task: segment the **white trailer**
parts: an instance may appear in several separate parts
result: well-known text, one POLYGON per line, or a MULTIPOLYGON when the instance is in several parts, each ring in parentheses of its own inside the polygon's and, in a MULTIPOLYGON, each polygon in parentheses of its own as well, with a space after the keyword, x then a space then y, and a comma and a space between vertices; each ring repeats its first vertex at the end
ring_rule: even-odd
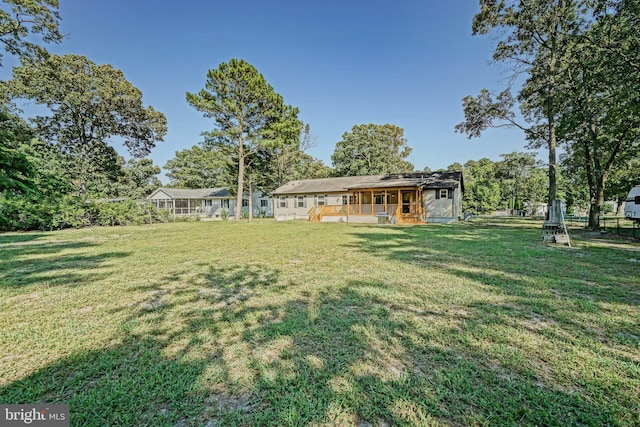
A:
POLYGON ((625 216, 626 218, 640 223, 640 186, 634 186, 630 191, 627 197, 625 204, 625 216))

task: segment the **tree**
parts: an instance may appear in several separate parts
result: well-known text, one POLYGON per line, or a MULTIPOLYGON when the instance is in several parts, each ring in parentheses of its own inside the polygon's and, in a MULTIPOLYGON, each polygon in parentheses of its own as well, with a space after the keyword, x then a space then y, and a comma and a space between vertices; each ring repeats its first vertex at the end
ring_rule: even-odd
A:
POLYGON ((163 167, 168 171, 166 175, 170 178, 170 186, 176 187, 197 188, 226 187, 230 184, 227 175, 226 166, 229 161, 219 150, 214 149, 206 150, 198 146, 194 146, 191 148, 176 152, 174 158, 169 160, 163 167))
POLYGON ((468 96, 463 99, 465 122, 456 125, 456 131, 467 134, 469 138, 479 136, 481 132, 490 127, 515 126, 523 130, 532 147, 546 146, 548 153, 548 205, 557 198, 557 118, 562 108, 563 99, 559 90, 563 80, 559 77, 566 71, 569 49, 573 39, 582 29, 586 20, 585 1, 555 0, 510 1, 480 0, 481 11, 473 19, 472 30, 474 35, 483 35, 493 31, 498 34, 499 39, 492 60, 509 64, 512 72, 511 83, 519 82, 518 76, 528 76, 515 99, 508 88, 494 97, 486 88, 475 98, 468 96), (526 124, 519 123, 514 111, 516 100, 520 105, 520 110, 526 124))
POLYGON ((21 118, 0 109, 0 192, 9 191, 23 193, 29 191, 35 191, 35 187, 33 179, 36 172, 34 164, 29 158, 28 151, 29 143, 33 136, 33 132, 21 118))
POLYGON ((640 35, 637 30, 640 23, 640 9, 637 2, 607 2, 610 7, 603 9, 589 30, 584 32, 575 44, 564 79, 565 108, 559 122, 558 135, 568 143, 567 151, 584 165, 583 172, 588 184, 590 198, 589 228, 599 229, 599 217, 604 205, 608 179, 614 170, 625 166, 628 161, 637 157, 640 152, 640 75, 640 67, 637 60, 640 35))
POLYGON ((496 163, 496 176, 499 181, 502 192, 503 199, 509 208, 515 210, 523 210, 525 202, 531 201, 526 195, 525 190, 528 184, 528 180, 538 165, 534 153, 511 152, 513 153, 501 154, 503 160, 496 163))
POLYGON ((351 131, 343 134, 342 140, 337 143, 334 152, 331 157, 337 176, 356 176, 393 173, 412 172, 415 167, 406 160, 412 150, 407 144, 407 140, 403 136, 404 130, 396 125, 387 124, 383 125, 370 124, 354 125, 351 131))
POLYGON ((469 160, 464 165, 465 191, 463 197, 463 210, 472 212, 478 214, 492 213, 497 209, 501 196, 500 187, 496 177, 496 164, 487 158, 483 158, 477 161, 469 160))
POLYGON ((148 158, 143 158, 138 160, 134 159, 130 159, 122 166, 122 174, 119 183, 119 196, 134 199, 142 199, 150 194, 156 189, 162 185, 157 176, 161 171, 159 167, 153 164, 153 160, 148 158))
POLYGON ((322 161, 311 156, 305 153, 301 153, 300 156, 296 171, 294 172, 293 179, 310 179, 327 178, 335 175, 335 171, 330 167, 325 165, 322 161))
MULTIPOLYGON (((55 0, 3 0, 0 4, 0 42, 4 45, 4 49, 7 53, 26 58, 33 58, 43 53, 44 49, 32 41, 32 35, 40 35, 44 43, 60 42, 62 35, 58 29, 60 17, 58 12, 59 2, 55 0)), ((0 66, 2 57, 0 54, 0 66)))
POLYGON ((125 79, 122 72, 109 65, 97 65, 85 57, 77 55, 52 55, 42 62, 28 61, 13 70, 13 78, 8 84, 13 96, 31 99, 49 108, 51 115, 37 117, 33 120, 39 135, 45 140, 53 143, 72 160, 73 171, 80 194, 86 198, 88 184, 95 169, 103 169, 117 161, 117 156, 110 144, 110 139, 114 137, 122 138, 129 152, 136 158, 145 156, 166 133, 166 120, 163 114, 155 110, 150 106, 145 108, 142 103, 142 92, 125 79))
POLYGON ((244 190, 245 169, 248 159, 260 150, 269 150, 288 144, 295 144, 299 135, 300 123, 297 117, 298 109, 284 104, 282 96, 277 94, 255 67, 243 60, 232 59, 227 63, 221 63, 217 69, 208 70, 205 86, 198 94, 186 93, 187 102, 207 117, 213 118, 216 124, 216 129, 210 132, 205 132, 205 148, 224 147, 229 150, 237 164, 237 182, 235 219, 239 220, 241 216, 242 197, 244 190))

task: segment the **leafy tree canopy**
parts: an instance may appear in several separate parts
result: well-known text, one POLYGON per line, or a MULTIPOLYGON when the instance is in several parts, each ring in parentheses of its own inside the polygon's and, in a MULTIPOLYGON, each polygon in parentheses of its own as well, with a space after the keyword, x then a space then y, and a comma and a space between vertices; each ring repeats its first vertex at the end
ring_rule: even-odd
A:
POLYGON ((370 124, 354 125, 351 132, 344 133, 341 140, 336 145, 335 151, 331 157, 337 176, 356 176, 391 173, 412 172, 414 168, 412 164, 406 160, 412 151, 403 135, 404 130, 396 125, 388 124, 382 125, 370 124))
POLYGON ((51 115, 33 118, 38 133, 44 140, 51 141, 73 160, 74 173, 78 178, 81 193, 86 193, 86 186, 91 177, 91 168, 98 164, 113 163, 117 157, 109 143, 112 137, 120 137, 133 157, 142 157, 148 154, 157 141, 161 141, 166 133, 166 120, 163 114, 150 107, 143 107, 141 91, 127 81, 122 72, 109 65, 97 65, 85 57, 77 55, 52 55, 42 62, 28 61, 14 69, 13 78, 8 84, 12 96, 31 99, 49 108, 51 115))
POLYGON ((204 149, 198 146, 194 146, 191 148, 176 152, 174 158, 169 160, 163 167, 168 171, 166 175, 171 179, 169 185, 174 187, 189 188, 198 188, 227 187, 229 183, 227 179, 227 164, 233 160, 224 157, 222 151, 215 149, 204 149))
MULTIPOLYGON (((281 95, 277 94, 255 67, 243 60, 232 59, 227 63, 222 63, 216 68, 208 71, 204 89, 197 93, 186 93, 186 99, 191 105, 215 121, 215 129, 205 133, 205 148, 216 147, 225 147, 236 161, 237 167, 237 206, 241 206, 247 162, 260 151, 271 150, 289 144, 297 145, 300 131, 300 122, 297 117, 298 110, 285 104, 281 95)), ((255 166, 262 163, 256 158, 252 173, 256 176, 255 166)), ((236 209, 236 220, 240 219, 241 211, 236 209)))
MULTIPOLYGON (((2 0, 0 4, 0 41, 7 53, 20 56, 33 58, 42 53, 43 49, 32 41, 33 35, 39 35, 45 43, 52 42, 58 42, 62 39, 62 35, 58 28, 60 18, 58 10, 59 4, 58 0, 2 0)), ((0 54, 0 66, 2 57, 0 54)))

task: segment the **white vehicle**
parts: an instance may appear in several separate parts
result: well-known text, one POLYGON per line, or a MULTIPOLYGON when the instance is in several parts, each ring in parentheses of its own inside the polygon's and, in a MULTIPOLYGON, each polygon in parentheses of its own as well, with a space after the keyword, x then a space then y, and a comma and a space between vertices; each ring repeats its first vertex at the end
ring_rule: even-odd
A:
POLYGON ((639 222, 640 222, 640 186, 636 186, 631 189, 627 197, 625 205, 625 218, 639 222))

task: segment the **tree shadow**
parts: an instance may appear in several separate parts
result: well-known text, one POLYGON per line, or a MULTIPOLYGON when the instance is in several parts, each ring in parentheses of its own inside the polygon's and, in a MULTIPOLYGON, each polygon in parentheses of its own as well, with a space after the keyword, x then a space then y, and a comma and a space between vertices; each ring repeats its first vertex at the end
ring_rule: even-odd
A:
MULTIPOLYGON (((638 395, 633 385, 640 381, 640 371, 637 367, 637 349, 640 343, 637 331, 637 315, 640 304, 640 264, 630 262, 627 248, 600 250, 585 246, 572 249, 541 244, 538 230, 509 226, 491 227, 463 225, 450 226, 359 230, 353 233, 358 240, 348 248, 387 260, 404 263, 425 280, 416 281, 415 286, 423 289, 430 276, 451 277, 457 284, 448 290, 462 293, 446 301, 429 300, 425 307, 439 307, 439 312, 448 310, 447 321, 459 322, 450 335, 462 334, 469 342, 456 344, 459 354, 470 354, 485 362, 485 366, 475 366, 483 376, 494 371, 486 361, 494 359, 500 371, 517 360, 515 373, 506 374, 527 398, 521 405, 547 406, 545 399, 564 399, 571 403, 558 412, 559 406, 543 409, 555 414, 553 418, 541 419, 542 413, 525 414, 525 424, 558 424, 562 413, 581 413, 572 422, 591 424, 629 422, 638 422, 630 414, 638 395), (555 388, 554 394, 548 391, 549 386, 555 388), (541 388, 532 386, 547 383, 541 388)), ((497 395, 488 400, 507 408, 510 404, 497 395)), ((446 295, 436 290, 430 290, 429 295, 446 295)), ((501 385, 502 392, 516 395, 501 385)), ((503 419, 508 423, 521 423, 517 420, 503 419)))
POLYGON ((80 252, 95 246, 89 242, 75 242, 51 242, 7 247, 3 248, 0 258, 0 288, 8 289, 25 287, 39 284, 56 285, 71 285, 81 283, 89 276, 94 280, 99 277, 108 277, 109 272, 99 270, 105 267, 115 267, 117 260, 130 256, 130 252, 119 251, 90 255, 86 255, 80 252))
POLYGON ((224 267, 189 266, 136 289, 143 297, 140 304, 125 303, 110 314, 127 310, 128 315, 120 327, 118 336, 111 337, 113 344, 101 349, 78 350, 25 377, 0 387, 0 400, 4 403, 66 403, 70 405, 72 425, 85 426, 124 425, 184 426, 205 424, 212 414, 237 406, 227 389, 234 389, 236 377, 223 368, 232 362, 219 335, 224 328, 241 322, 241 312, 262 287, 272 287, 277 290, 278 271, 259 265, 233 265, 224 267), (190 274, 198 267, 206 267, 205 272, 190 274))
MULTIPOLYGON (((417 291, 397 297, 401 284, 379 280, 351 280, 318 288, 291 287, 279 271, 265 264, 233 263, 215 266, 194 262, 135 289, 132 300, 118 307, 113 314, 127 314, 111 344, 102 349, 78 350, 23 378, 0 387, 0 400, 6 403, 70 403, 72 425, 140 425, 177 426, 198 425, 354 425, 505 424, 544 425, 633 423, 634 419, 619 416, 625 405, 609 406, 595 394, 583 393, 580 383, 572 390, 534 366, 527 366, 528 360, 508 335, 500 337, 501 330, 489 335, 495 327, 509 328, 523 316, 510 307, 474 300, 448 309, 445 303, 433 304, 417 291)), ((361 249, 419 266, 432 260, 413 256, 425 252, 406 248, 409 244, 420 245, 451 232, 447 227, 438 227, 438 233, 425 235, 417 230, 362 229, 369 246, 361 249)), ((516 284, 519 304, 533 310, 536 295, 525 278, 516 284)), ((463 277, 497 293, 515 292, 492 284, 498 279, 488 276, 463 277)), ((455 256, 439 248, 431 248, 432 257, 455 256)), ((531 333, 546 339, 550 331, 532 327, 531 333)), ((624 391, 611 390, 613 398, 621 403, 624 391)), ((479 273, 449 270, 449 274, 479 273)))
MULTIPOLYGON (((247 331, 243 338, 253 355, 252 365, 256 371, 255 382, 259 403, 250 411, 235 411, 219 414, 223 424, 268 425, 354 425, 366 423, 373 425, 421 425, 437 423, 470 424, 539 424, 547 425, 590 424, 596 421, 614 422, 614 418, 607 407, 551 384, 541 384, 539 378, 511 367, 488 364, 481 349, 468 346, 461 342, 444 345, 438 338, 449 330, 415 333, 415 317, 426 315, 418 311, 406 316, 397 314, 398 307, 389 307, 387 300, 370 296, 368 289, 391 290, 386 284, 352 281, 334 293, 325 292, 289 302, 285 307, 283 316, 247 331)), ((478 322, 478 318, 468 318, 466 322, 478 322)))

